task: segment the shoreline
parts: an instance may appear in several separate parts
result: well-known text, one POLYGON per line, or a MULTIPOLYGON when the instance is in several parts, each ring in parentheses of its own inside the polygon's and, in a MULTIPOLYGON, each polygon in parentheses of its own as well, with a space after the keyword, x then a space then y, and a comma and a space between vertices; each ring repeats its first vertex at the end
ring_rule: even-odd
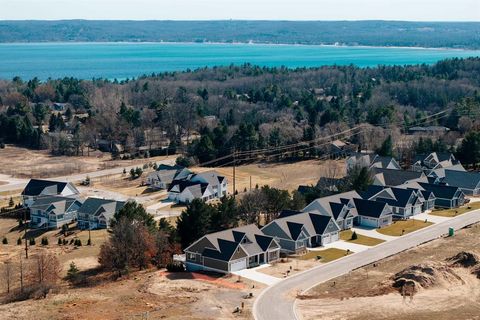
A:
POLYGON ((337 48, 360 49, 397 49, 420 50, 445 51, 480 52, 480 48, 463 48, 441 47, 400 46, 385 46, 363 45, 335 44, 321 44, 281 43, 259 42, 214 42, 207 41, 203 42, 185 41, 178 42, 164 41, 83 41, 43 41, 41 42, 0 42, 0 46, 17 45, 23 45, 27 46, 32 45, 203 45, 207 46, 210 45, 241 46, 252 46, 289 47, 314 47, 337 48))

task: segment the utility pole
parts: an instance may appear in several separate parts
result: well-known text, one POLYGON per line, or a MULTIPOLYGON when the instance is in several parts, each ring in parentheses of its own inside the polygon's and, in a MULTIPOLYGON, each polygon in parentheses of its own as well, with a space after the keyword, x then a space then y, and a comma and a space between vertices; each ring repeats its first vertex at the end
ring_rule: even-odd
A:
POLYGON ((252 189, 252 177, 250 174, 250 192, 252 189))
POLYGON ((234 200, 236 197, 236 150, 234 150, 233 155, 233 194, 234 200))
POLYGON ((28 243, 26 235, 27 235, 27 227, 26 214, 26 210, 27 209, 23 208, 24 212, 24 217, 23 215, 24 220, 24 224, 23 225, 24 229, 24 233, 25 249, 25 254, 27 260, 28 258, 28 243))

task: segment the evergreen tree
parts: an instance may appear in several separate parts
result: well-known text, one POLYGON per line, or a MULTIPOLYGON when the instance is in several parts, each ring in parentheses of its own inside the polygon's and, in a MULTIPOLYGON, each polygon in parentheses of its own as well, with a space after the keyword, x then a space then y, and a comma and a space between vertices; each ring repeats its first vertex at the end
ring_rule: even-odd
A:
POLYGON ((393 157, 393 146, 392 137, 389 135, 386 140, 382 143, 381 147, 377 150, 378 155, 383 156, 389 157, 393 157))
POLYGON ((181 245, 183 249, 187 247, 192 243, 211 231, 211 227, 210 226, 212 217, 215 213, 214 208, 203 201, 199 199, 194 199, 181 214, 177 221, 177 233, 180 238, 181 245))

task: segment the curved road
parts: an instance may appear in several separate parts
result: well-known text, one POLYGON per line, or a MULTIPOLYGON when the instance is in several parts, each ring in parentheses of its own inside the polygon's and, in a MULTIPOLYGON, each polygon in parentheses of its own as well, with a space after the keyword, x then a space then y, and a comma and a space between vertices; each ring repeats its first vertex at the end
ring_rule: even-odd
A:
POLYGON ((253 306, 253 315, 256 320, 287 320, 300 319, 295 310, 295 302, 297 293, 303 292, 311 288, 316 285, 345 274, 353 270, 380 260, 400 252, 440 237, 448 233, 449 226, 457 230, 480 221, 480 210, 473 211, 403 236, 391 241, 380 244, 367 250, 350 255, 340 259, 297 274, 286 279, 264 290, 258 297, 253 306))

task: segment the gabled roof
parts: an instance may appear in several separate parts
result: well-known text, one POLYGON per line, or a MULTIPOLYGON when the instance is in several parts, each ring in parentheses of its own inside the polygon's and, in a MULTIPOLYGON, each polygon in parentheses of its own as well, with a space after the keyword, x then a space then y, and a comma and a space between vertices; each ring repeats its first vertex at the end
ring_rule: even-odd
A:
POLYGON ((212 247, 207 247, 202 249, 201 253, 203 256, 224 261, 229 261, 237 250, 242 250, 250 256, 264 252, 270 247, 271 243, 275 241, 273 237, 263 234, 256 225, 251 224, 251 225, 244 226, 213 233, 206 235, 184 250, 187 251, 194 246, 201 240, 206 238, 212 245, 212 247), (244 239, 248 239, 248 241, 244 241, 244 239))
POLYGON ((292 216, 294 215, 304 213, 301 211, 291 210, 285 209, 287 210, 282 210, 279 214, 277 218, 282 218, 292 216))
MULTIPOLYGON (((347 192, 325 197, 316 199, 306 206, 302 211, 305 212, 313 212, 317 211, 321 214, 326 214, 335 218, 335 220, 345 217, 341 216, 343 207, 348 205, 351 200, 355 198, 361 198, 360 194, 355 191, 351 191, 347 192)), ((342 212, 345 213, 349 212, 346 210, 342 212)))
POLYGON ((62 214, 72 211, 73 205, 76 204, 79 208, 83 202, 74 198, 55 196, 48 196, 46 197, 42 197, 36 200, 30 207, 30 208, 52 213, 57 214, 55 215, 62 214))
POLYGON ((205 183, 196 182, 188 180, 173 180, 169 188, 168 189, 169 192, 174 192, 171 190, 178 186, 178 193, 182 193, 185 189, 189 188, 192 193, 194 192, 194 195, 198 195, 198 192, 200 192, 200 197, 204 192, 208 186, 208 185, 209 184, 205 183))
POLYGON ((112 214, 117 212, 125 205, 125 201, 118 201, 109 199, 91 198, 87 198, 82 205, 78 211, 78 213, 88 214, 89 215, 93 215, 97 213, 103 206, 103 212, 113 211, 112 214))
POLYGON ((376 168, 372 168, 373 173, 376 175, 382 175, 382 180, 386 186, 397 186, 405 183, 409 181, 419 179, 423 179, 426 183, 426 175, 422 172, 414 171, 400 170, 392 169, 376 168))
POLYGON ((376 218, 380 218, 386 207, 388 207, 388 204, 383 202, 379 202, 370 200, 360 199, 354 199, 354 201, 357 211, 358 215, 363 216, 373 217, 376 218))
POLYGON ((55 195, 62 193, 66 186, 69 186, 75 193, 79 194, 78 190, 77 190, 73 184, 66 182, 62 182, 46 180, 35 179, 31 179, 26 186, 22 192, 22 195, 31 196, 38 196, 44 192, 44 194, 55 195), (46 192, 43 191, 47 188, 46 192))
POLYGON ((476 172, 468 172, 452 170, 447 169, 445 172, 445 176, 443 182, 451 186, 459 187, 465 189, 475 189, 479 187, 480 181, 480 173, 476 172))
POLYGON ((411 197, 416 195, 417 190, 410 188, 384 187, 380 186, 370 186, 366 192, 362 193, 363 199, 377 201, 386 203, 391 206, 400 207, 405 207, 411 197))
POLYGON ((457 194, 460 190, 458 187, 442 185, 425 183, 419 183, 420 186, 425 190, 433 192, 436 198, 449 199, 454 199, 457 194))
POLYGON ((208 184, 215 185, 222 183, 224 181, 225 177, 220 175, 215 171, 208 171, 200 173, 197 174, 193 174, 190 178, 190 180, 197 178, 199 178, 207 182, 208 184))

